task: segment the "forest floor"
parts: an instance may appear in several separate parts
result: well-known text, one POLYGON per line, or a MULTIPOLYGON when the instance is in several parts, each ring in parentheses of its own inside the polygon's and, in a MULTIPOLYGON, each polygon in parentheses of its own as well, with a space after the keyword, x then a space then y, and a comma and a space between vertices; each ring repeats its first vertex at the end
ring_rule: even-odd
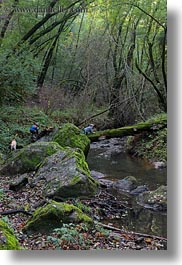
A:
POLYGON ((9 184, 13 179, 9 177, 6 177, 1 180, 0 189, 0 212, 1 218, 5 220, 12 227, 19 242, 23 250, 92 250, 96 249, 115 250, 167 250, 167 239, 161 237, 143 234, 122 230, 116 227, 111 226, 108 224, 102 224, 102 219, 105 215, 112 220, 113 216, 119 215, 126 206, 121 202, 116 201, 104 188, 101 189, 99 194, 87 200, 69 200, 65 202, 74 204, 76 201, 76 206, 80 205, 83 209, 90 209, 92 218, 95 220, 95 224, 92 228, 88 229, 82 224, 72 225, 74 224, 66 224, 63 228, 48 234, 36 233, 28 235, 22 232, 22 229, 30 217, 25 212, 33 213, 33 212, 43 201, 45 204, 45 200, 42 195, 42 191, 43 187, 37 187, 31 188, 28 184, 19 191, 13 191, 9 189, 9 184), (24 209, 25 213, 4 214, 2 213, 4 212, 18 209, 24 209))

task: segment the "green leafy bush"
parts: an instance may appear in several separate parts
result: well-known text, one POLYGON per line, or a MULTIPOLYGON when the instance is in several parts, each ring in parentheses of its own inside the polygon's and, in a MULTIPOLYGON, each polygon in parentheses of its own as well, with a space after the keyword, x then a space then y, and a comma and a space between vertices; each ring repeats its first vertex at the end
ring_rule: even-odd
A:
POLYGON ((18 145, 23 147, 24 146, 30 143, 31 139, 29 131, 30 126, 35 122, 39 123, 40 130, 46 126, 48 126, 55 127, 56 125, 47 115, 38 109, 37 108, 19 107, 6 106, 2 106, 1 108, 0 106, 0 121, 1 125, 0 136, 0 152, 6 154, 9 152, 9 145, 12 139, 16 137, 17 143, 18 145))
MULTIPOLYGON (((145 158, 152 161, 161 161, 166 162, 167 160, 167 128, 164 122, 164 125, 160 125, 159 127, 154 125, 153 131, 152 129, 151 132, 145 132, 139 135, 133 136, 128 138, 127 144, 129 153, 133 155, 138 157, 145 158)), ((165 121, 166 117, 167 116, 163 114, 154 117, 149 120, 154 122, 159 119, 160 119, 165 121)))
POLYGON ((32 94, 35 88, 35 81, 34 83, 36 73, 38 68, 38 64, 31 54, 26 50, 17 56, 16 54, 12 54, 10 50, 4 51, 0 51, 0 74, 1 72, 0 79, 0 104, 6 103, 11 104, 11 103, 20 102, 25 99, 26 96, 32 94))

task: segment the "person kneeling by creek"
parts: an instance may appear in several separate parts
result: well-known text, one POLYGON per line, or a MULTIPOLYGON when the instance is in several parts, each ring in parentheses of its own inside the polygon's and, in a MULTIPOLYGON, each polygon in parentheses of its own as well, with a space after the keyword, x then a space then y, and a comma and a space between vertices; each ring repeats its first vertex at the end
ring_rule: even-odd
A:
POLYGON ((86 135, 94 133, 94 130, 93 132, 95 125, 93 124, 91 124, 89 125, 83 129, 85 135, 86 133, 86 135))
POLYGON ((34 123, 29 130, 32 136, 31 139, 32 137, 32 141, 36 141, 36 140, 38 136, 38 132, 39 128, 37 123, 34 123))

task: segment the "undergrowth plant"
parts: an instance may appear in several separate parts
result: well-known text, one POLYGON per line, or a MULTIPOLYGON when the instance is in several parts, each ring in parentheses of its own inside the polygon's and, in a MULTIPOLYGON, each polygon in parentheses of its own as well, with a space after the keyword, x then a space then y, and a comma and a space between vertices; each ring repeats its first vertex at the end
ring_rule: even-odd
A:
POLYGON ((37 108, 30 108, 23 106, 2 106, 0 109, 0 121, 1 125, 0 134, 0 153, 8 154, 10 152, 9 145, 13 138, 16 138, 17 144, 17 145, 22 147, 30 143, 31 141, 31 136, 29 130, 29 129, 34 122, 38 122, 39 124, 40 130, 47 126, 56 127, 56 123, 52 120, 44 113, 37 108))
POLYGON ((54 232, 52 236, 48 236, 47 239, 49 241, 55 246, 55 248, 60 250, 63 249, 83 249, 85 250, 90 249, 91 245, 95 244, 96 237, 101 238, 108 238, 111 232, 107 230, 97 224, 93 227, 92 228, 88 228, 85 223, 78 224, 68 223, 70 224, 65 224, 60 228, 58 228, 54 229, 54 232))
MULTIPOLYGON (((159 126, 155 125, 153 126, 153 130, 139 134, 135 136, 130 136, 128 137, 127 146, 129 153, 137 157, 146 158, 147 160, 154 161, 161 161, 166 162, 167 160, 167 127, 164 123, 159 126)), ((152 120, 155 124, 155 121, 160 119, 165 121, 166 117, 166 113, 161 115, 157 115, 157 116, 150 119, 151 122, 152 120)))

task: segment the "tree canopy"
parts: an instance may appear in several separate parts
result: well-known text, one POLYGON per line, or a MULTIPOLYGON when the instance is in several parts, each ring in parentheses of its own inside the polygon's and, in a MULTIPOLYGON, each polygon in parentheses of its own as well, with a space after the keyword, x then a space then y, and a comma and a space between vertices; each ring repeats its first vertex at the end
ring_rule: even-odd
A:
POLYGON ((137 119, 144 120, 153 113, 167 112, 167 14, 166 0, 147 1, 143 0, 128 1, 124 0, 76 0, 30 0, 0 0, 0 73, 0 104, 10 104, 25 101, 30 94, 41 93, 45 96, 51 98, 51 105, 60 110, 60 103, 71 98, 77 100, 79 106, 83 109, 87 106, 108 107, 108 115, 113 121, 114 126, 132 123, 137 119))

